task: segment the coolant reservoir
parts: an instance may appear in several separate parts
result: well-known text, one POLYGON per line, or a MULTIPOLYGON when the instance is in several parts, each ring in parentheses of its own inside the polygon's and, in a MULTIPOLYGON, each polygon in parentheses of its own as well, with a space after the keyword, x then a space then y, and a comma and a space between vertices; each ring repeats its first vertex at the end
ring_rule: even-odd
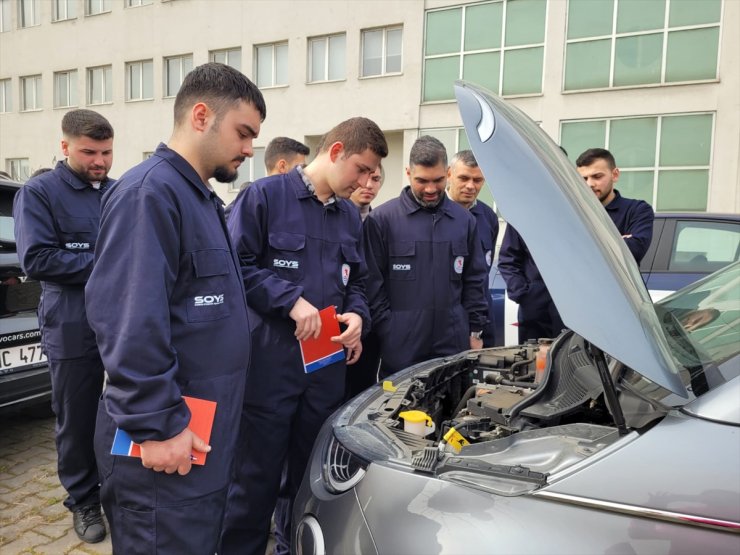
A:
POLYGON ((547 361, 547 353, 553 341, 549 339, 538 339, 538 345, 539 345, 535 360, 535 374, 534 383, 537 384, 541 383, 544 378, 547 361))

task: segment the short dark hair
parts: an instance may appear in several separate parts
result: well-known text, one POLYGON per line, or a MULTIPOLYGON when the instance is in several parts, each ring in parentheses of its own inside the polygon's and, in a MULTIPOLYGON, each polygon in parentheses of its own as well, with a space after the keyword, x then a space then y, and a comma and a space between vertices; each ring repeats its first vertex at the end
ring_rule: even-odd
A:
POLYGON ((590 166, 597 160, 604 159, 612 170, 616 168, 616 163, 614 157, 608 150, 601 148, 591 148, 580 154, 576 161, 576 166, 579 167, 590 166))
POLYGON ((34 171, 30 176, 30 178, 32 178, 45 173, 52 171, 52 168, 44 167, 43 167, 34 171))
POLYGON ((410 166, 420 165, 427 167, 432 167, 441 163, 446 167, 448 164, 447 153, 445 148, 439 139, 429 135, 425 135, 418 138, 413 144, 410 152, 409 161, 410 166))
POLYGON ((458 161, 462 162, 465 166, 473 168, 478 166, 477 161, 472 151, 473 150, 462 150, 455 154, 450 161, 450 166, 455 165, 458 161))
POLYGON ((266 116, 266 105, 262 94, 258 87, 239 71, 225 64, 212 62, 198 66, 186 75, 176 97, 174 107, 174 118, 176 127, 182 122, 189 107, 198 102, 205 102, 210 109, 214 111, 218 122, 228 109, 234 108, 241 100, 251 104, 258 110, 263 122, 266 116))
POLYGON ((112 127, 108 120, 100 114, 94 111, 86 109, 77 109, 67 112, 63 117, 61 126, 64 136, 69 137, 79 137, 84 136, 99 141, 111 139, 114 137, 114 132, 112 127))
POLYGON ((341 142, 344 147, 344 157, 361 153, 369 149, 381 158, 385 158, 388 154, 388 147, 384 134, 375 122, 367 118, 361 117, 355 117, 344 121, 337 125, 322 137, 319 147, 319 152, 324 152, 336 142, 341 142))
POLYGON ((276 137, 269 142, 265 150, 264 164, 270 172, 281 158, 292 158, 298 155, 308 156, 310 153, 310 148, 306 145, 294 139, 287 137, 276 137))

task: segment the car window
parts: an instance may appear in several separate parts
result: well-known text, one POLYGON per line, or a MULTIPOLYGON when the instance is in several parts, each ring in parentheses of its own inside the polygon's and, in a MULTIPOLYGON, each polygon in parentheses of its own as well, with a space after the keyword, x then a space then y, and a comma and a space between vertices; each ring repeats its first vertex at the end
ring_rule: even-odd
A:
POLYGON ((737 260, 740 249, 740 224, 727 222, 677 221, 674 243, 668 267, 669 271, 706 273, 713 272, 737 260))

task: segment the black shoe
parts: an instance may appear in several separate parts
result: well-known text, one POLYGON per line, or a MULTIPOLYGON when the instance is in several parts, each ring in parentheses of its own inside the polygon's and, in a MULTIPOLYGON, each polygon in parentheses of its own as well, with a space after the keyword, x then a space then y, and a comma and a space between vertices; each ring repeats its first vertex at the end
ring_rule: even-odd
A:
POLYGON ((101 512, 101 508, 99 504, 92 504, 78 508, 73 511, 73 519, 74 529, 78 537, 83 541, 87 543, 97 543, 103 541, 106 536, 106 529, 101 512))

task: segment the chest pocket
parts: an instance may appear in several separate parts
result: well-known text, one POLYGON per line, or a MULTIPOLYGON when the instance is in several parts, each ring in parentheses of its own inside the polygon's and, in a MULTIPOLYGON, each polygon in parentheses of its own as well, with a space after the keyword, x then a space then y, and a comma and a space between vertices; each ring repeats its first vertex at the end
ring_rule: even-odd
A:
POLYGON ((395 242, 389 244, 389 276, 391 280, 416 280, 416 264, 415 253, 416 247, 415 242, 405 241, 403 242, 395 242))
POLYGON ((468 247, 466 242, 459 241, 451 243, 451 253, 450 276, 450 281, 460 281, 466 264, 468 263, 468 247))
POLYGON ((90 218, 70 217, 61 217, 57 220, 60 231, 60 237, 63 248, 73 251, 88 251, 94 249, 95 240, 99 223, 97 219, 90 218))
POLYGON ((305 246, 306 240, 304 235, 285 232, 271 232, 268 237, 270 248, 268 255, 267 268, 271 270, 280 278, 291 282, 298 283, 304 276, 306 260, 305 257, 305 246))
POLYGON ((230 271, 229 256, 228 251, 221 249, 211 249, 191 252, 191 257, 194 277, 192 290, 194 294, 187 299, 187 317, 189 322, 206 322, 224 318, 230 315, 229 303, 235 299, 228 299, 226 295, 235 294, 234 289, 228 287, 228 276, 230 271))

